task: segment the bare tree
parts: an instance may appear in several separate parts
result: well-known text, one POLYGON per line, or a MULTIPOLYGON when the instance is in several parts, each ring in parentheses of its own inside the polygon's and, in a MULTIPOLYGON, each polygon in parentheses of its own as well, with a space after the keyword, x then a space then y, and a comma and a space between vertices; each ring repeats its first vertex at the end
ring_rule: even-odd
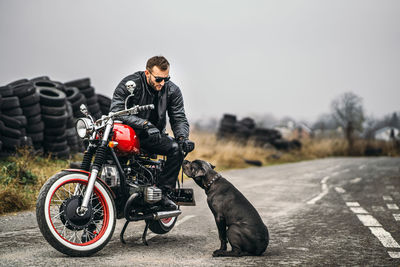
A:
POLYGON ((362 130, 362 125, 364 121, 364 113, 362 103, 362 99, 358 96, 351 92, 347 92, 335 99, 332 103, 332 107, 333 115, 338 124, 344 129, 345 135, 348 142, 348 153, 352 154, 354 142, 354 130, 362 130))

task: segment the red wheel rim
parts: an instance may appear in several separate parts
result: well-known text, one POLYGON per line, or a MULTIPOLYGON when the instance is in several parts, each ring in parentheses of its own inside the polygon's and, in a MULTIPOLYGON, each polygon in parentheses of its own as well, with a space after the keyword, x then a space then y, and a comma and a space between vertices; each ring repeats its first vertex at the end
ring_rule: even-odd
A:
POLYGON ((161 219, 161 222, 165 224, 168 224, 172 219, 172 217, 167 218, 161 219))
MULTIPOLYGON (((80 243, 74 242, 70 240, 65 237, 66 234, 63 235, 60 231, 55 225, 55 220, 58 216, 51 216, 52 213, 50 209, 52 206, 53 197, 57 196, 58 190, 65 185, 74 183, 86 186, 87 184, 87 180, 81 179, 75 178, 77 179, 72 179, 65 181, 59 185, 57 187, 52 193, 49 203, 48 210, 49 218, 53 229, 58 235, 60 237, 67 242, 74 245, 81 246, 86 246, 94 243, 98 241, 104 234, 107 229, 109 221, 109 216, 108 206, 104 196, 101 191, 94 187, 92 199, 95 194, 98 200, 100 205, 99 209, 101 208, 103 213, 103 217, 101 226, 100 230, 96 236, 89 241, 80 243)), ((65 227, 63 229, 65 232, 65 227)), ((54 201, 56 202, 60 200, 54 201)), ((97 228, 96 230, 95 232, 97 232, 97 228)), ((75 242, 75 237, 74 240, 75 242)))

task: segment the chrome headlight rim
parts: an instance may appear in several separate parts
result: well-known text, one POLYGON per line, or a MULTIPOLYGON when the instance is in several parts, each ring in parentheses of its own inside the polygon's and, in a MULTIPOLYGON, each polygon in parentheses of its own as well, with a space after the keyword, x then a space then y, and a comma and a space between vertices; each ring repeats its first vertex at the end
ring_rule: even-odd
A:
POLYGON ((79 137, 83 139, 90 137, 90 136, 94 129, 94 125, 90 119, 86 118, 81 118, 77 120, 75 125, 76 131, 79 137))

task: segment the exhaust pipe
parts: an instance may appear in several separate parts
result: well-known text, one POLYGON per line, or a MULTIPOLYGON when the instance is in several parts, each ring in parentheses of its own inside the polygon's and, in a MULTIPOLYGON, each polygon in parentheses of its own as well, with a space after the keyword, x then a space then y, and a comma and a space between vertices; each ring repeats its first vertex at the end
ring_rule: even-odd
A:
POLYGON ((153 213, 154 219, 155 220, 157 220, 166 218, 175 217, 179 216, 182 212, 181 210, 175 210, 173 211, 164 211, 158 212, 154 214, 153 213))
POLYGON ((139 216, 132 216, 134 217, 128 216, 127 220, 130 221, 150 220, 158 220, 166 218, 175 217, 179 216, 182 212, 181 210, 176 210, 172 211, 162 211, 150 214, 139 216))

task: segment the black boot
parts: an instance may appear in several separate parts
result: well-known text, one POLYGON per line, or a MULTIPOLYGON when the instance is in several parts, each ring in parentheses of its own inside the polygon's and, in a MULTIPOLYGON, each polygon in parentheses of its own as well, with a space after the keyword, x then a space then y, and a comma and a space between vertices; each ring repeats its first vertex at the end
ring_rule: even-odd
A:
POLYGON ((173 210, 177 210, 178 208, 178 206, 173 202, 169 196, 170 194, 169 192, 165 193, 163 192, 162 198, 160 202, 161 206, 162 204, 163 209, 170 211, 173 210))

